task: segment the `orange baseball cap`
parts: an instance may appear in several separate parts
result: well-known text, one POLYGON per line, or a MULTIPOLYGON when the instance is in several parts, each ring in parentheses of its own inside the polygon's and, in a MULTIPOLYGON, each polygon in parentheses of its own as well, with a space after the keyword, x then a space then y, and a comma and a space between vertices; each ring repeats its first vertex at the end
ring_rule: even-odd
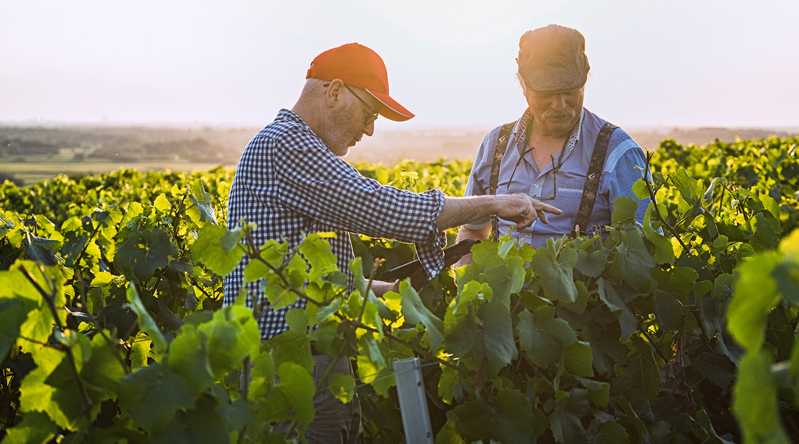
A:
POLYGON ((386 67, 381 57, 368 47, 355 43, 350 43, 331 49, 320 54, 313 60, 305 78, 312 78, 329 81, 339 79, 348 85, 364 89, 383 105, 379 114, 390 120, 397 121, 406 121, 415 116, 395 100, 389 96, 389 91, 386 67))

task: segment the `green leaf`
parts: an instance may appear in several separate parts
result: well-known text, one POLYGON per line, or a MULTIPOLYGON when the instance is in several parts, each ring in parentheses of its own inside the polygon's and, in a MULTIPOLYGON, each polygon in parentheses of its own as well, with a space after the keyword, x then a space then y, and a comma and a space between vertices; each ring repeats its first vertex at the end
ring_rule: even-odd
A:
POLYGON ((625 225, 634 223, 637 210, 639 205, 639 201, 628 196, 618 196, 613 203, 613 210, 611 219, 611 223, 615 226, 625 225))
POLYGON ((93 279, 90 284, 91 287, 102 287, 108 285, 114 277, 111 273, 102 271, 95 273, 95 277, 93 279))
POLYGON ((780 300, 776 283, 771 276, 773 270, 783 259, 775 252, 766 252, 742 264, 739 268, 739 278, 734 290, 733 297, 727 312, 728 324, 728 329, 739 344, 749 351, 759 350, 762 346, 764 339, 768 313, 780 300))
POLYGON ((417 293, 410 284, 408 279, 400 283, 400 293, 402 297, 402 313, 406 321, 415 325, 420 323, 424 325, 426 332, 430 339, 430 349, 434 351, 438 350, 444 342, 444 322, 430 311, 424 304, 417 293))
POLYGON ((167 363, 170 369, 177 374, 183 377, 195 393, 199 394, 212 385, 215 379, 208 355, 208 339, 204 334, 198 331, 196 325, 185 324, 175 339, 170 345, 167 363))
POLYGON ((632 185, 632 190, 635 196, 639 199, 644 199, 650 197, 648 188, 646 183, 643 179, 639 179, 632 185))
POLYGON ((674 247, 671 242, 671 240, 652 228, 651 224, 650 215, 651 211, 654 211, 654 203, 650 203, 643 222, 643 231, 646 237, 652 244, 655 248, 654 255, 655 263, 662 264, 668 263, 673 265, 675 261, 674 247))
POLYGON ((293 411, 300 424, 305 428, 313 421, 314 415, 313 400, 315 392, 314 380, 306 369, 296 364, 286 361, 277 368, 277 375, 280 381, 275 385, 271 395, 263 405, 260 413, 274 421, 293 417, 290 411, 293 411))
POLYGON ((311 266, 309 274, 309 279, 314 282, 330 272, 338 271, 336 256, 334 255, 328 242, 324 239, 315 234, 311 234, 303 240, 299 250, 311 266))
MULTIPOLYGON (((242 249, 237 248, 226 251, 223 241, 227 247, 231 242, 228 233, 225 229, 212 224, 206 224, 201 228, 197 239, 192 246, 191 250, 193 259, 202 263, 217 274, 224 276, 232 272, 241 260, 243 253, 242 249)), ((240 241, 244 234, 242 230, 237 235, 236 245, 240 241)))
POLYGON ((454 415, 448 413, 448 422, 441 429, 436 436, 435 440, 435 444, 467 444, 464 440, 462 436, 458 433, 454 415))
POLYGON ((587 400, 588 391, 583 389, 572 389, 569 393, 561 390, 557 391, 555 395, 555 408, 550 415, 550 427, 556 442, 568 444, 575 443, 588 442, 588 437, 580 418, 590 412, 590 407, 587 400))
POLYGON ((630 440, 629 436, 624 427, 614 420, 610 420, 605 422, 601 425, 597 434, 593 436, 590 442, 592 444, 628 444, 630 440))
POLYGON ((352 376, 340 373, 332 373, 328 382, 329 388, 334 397, 335 397, 343 403, 349 403, 353 398, 355 391, 355 381, 352 376))
POLYGON ((563 357, 566 369, 568 371, 572 374, 578 376, 593 376, 592 360, 593 361, 592 351, 589 344, 585 342, 578 341, 566 346, 563 352, 563 357))
POLYGON ((187 214, 192 221, 198 225, 202 225, 202 223, 209 222, 214 225, 218 225, 214 208, 213 207, 213 199, 211 194, 207 193, 201 180, 197 179, 190 184, 189 189, 189 194, 192 204, 186 211, 187 214))
POLYGON ((680 193, 682 197, 688 204, 693 205, 698 202, 701 192, 701 181, 691 178, 684 169, 680 169, 676 174, 672 174, 670 178, 680 193))
POLYGON ((494 405, 488 404, 481 400, 473 401, 460 405, 454 409, 457 427, 467 442, 472 442, 482 440, 486 441, 491 440, 501 443, 516 443, 531 442, 533 434, 532 419, 533 421, 532 406, 528 398, 518 390, 504 390, 499 392, 494 405))
POLYGON ((180 376, 169 370, 167 366, 160 363, 156 363, 140 369, 122 378, 119 396, 120 405, 128 411, 140 427, 152 433, 159 431, 172 421, 178 410, 183 409, 187 410, 193 408, 197 397, 185 380, 180 376))
POLYGON ((576 378, 581 384, 585 388, 589 391, 588 397, 591 402, 598 407, 602 408, 607 407, 609 400, 610 384, 606 382, 602 382, 588 379, 577 376, 576 378))
POLYGON ((135 284, 131 282, 128 286, 127 293, 128 307, 136 313, 138 317, 138 322, 141 330, 147 333, 153 344, 157 353, 164 353, 167 349, 167 343, 163 334, 140 299, 135 284))
POLYGON ((637 230, 621 232, 622 243, 615 248, 617 252, 613 266, 614 270, 636 289, 640 289, 651 280, 650 270, 656 265, 654 258, 648 252, 641 236, 641 232, 637 230))
POLYGON ((58 262, 55 254, 57 253, 61 246, 61 242, 56 240, 48 239, 30 235, 29 240, 26 240, 27 245, 24 252, 24 258, 48 266, 55 266, 58 262))
POLYGON ((448 366, 441 365, 441 375, 438 386, 438 393, 444 402, 451 404, 454 396, 457 384, 460 382, 460 375, 458 371, 448 366))
POLYGON ((12 347, 15 343, 20 332, 20 328, 25 322, 30 311, 38 308, 36 302, 26 299, 19 298, 13 299, 4 299, 0 298, 0 356, 7 356, 12 347))
POLYGON ((743 434, 745 442, 788 444, 790 441, 781 422, 778 404, 778 394, 769 370, 771 363, 768 352, 754 349, 742 358, 739 365, 739 375, 733 390, 732 409, 743 434))
POLYGON ((574 283, 573 270, 578 260, 578 252, 571 246, 565 246, 558 254, 555 250, 555 244, 549 239, 546 246, 537 249, 531 261, 531 266, 540 284, 546 292, 547 296, 553 300, 562 300, 566 302, 572 302, 576 301, 578 293, 574 283))
POLYGON ((15 426, 7 429, 7 434, 3 440, 3 444, 44 444, 50 441, 55 435, 57 431, 57 427, 46 414, 34 411, 27 413, 22 417, 22 421, 15 426))
POLYGON ((651 403, 657 395, 659 390, 660 377, 654 355, 651 347, 638 338, 634 338, 637 345, 637 351, 628 358, 628 364, 623 373, 630 375, 635 387, 640 389, 644 392, 651 403))
POLYGON ((128 279, 136 279, 145 283, 151 279, 156 269, 166 267, 169 262, 170 258, 177 255, 177 249, 172 245, 169 234, 158 228, 130 232, 126 240, 117 248, 115 265, 123 271, 128 279))
POLYGON ((154 207, 162 213, 167 214, 171 213, 172 207, 168 199, 164 193, 160 193, 156 198, 153 204, 154 207))
POLYGON ((520 348, 525 351, 528 359, 536 365, 545 368, 561 358, 566 347, 577 342, 577 335, 565 320, 554 318, 555 307, 543 306, 535 310, 534 314, 525 309, 520 314, 517 328, 520 340, 520 348))
POLYGON ((779 233, 775 229, 767 217, 762 212, 756 214, 754 218, 750 219, 753 233, 750 239, 750 245, 754 246, 755 251, 766 251, 776 248, 779 242, 779 233))
POLYGON ((602 249, 598 249, 589 253, 584 250, 578 250, 578 259, 575 268, 583 274, 583 275, 591 277, 598 277, 604 270, 607 263, 607 253, 602 249))
POLYGON ((637 331, 637 320, 633 314, 615 290, 611 284, 607 284, 604 279, 597 279, 598 295, 601 301, 608 307, 618 320, 621 329, 622 339, 625 339, 637 331))

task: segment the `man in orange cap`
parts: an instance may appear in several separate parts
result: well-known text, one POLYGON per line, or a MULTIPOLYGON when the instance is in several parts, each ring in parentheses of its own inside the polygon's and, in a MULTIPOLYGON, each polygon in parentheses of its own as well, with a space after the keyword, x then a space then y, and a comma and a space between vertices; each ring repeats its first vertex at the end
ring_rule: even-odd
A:
MULTIPOLYGON (((235 228, 243 219, 258 226, 252 233, 256 245, 261 245, 271 239, 286 239, 291 249, 299 244, 306 233, 334 232, 338 235, 330 240, 331 249, 338 259, 338 268, 352 278, 348 265, 354 256, 348 232, 415 243, 418 256, 428 277, 434 278, 444 266, 442 249, 447 242, 443 230, 495 214, 517 223, 519 228, 527 227, 539 218, 546 224, 545 212, 560 213, 556 208, 541 203, 523 194, 466 198, 446 197, 439 189, 417 194, 382 185, 361 175, 341 157, 365 135, 372 136, 378 115, 397 122, 410 119, 414 115, 390 97, 386 68, 381 58, 368 47, 354 43, 326 51, 313 60, 300 98, 291 110, 281 109, 276 119, 257 134, 247 146, 239 163, 228 201, 228 228, 235 228)), ((351 403, 344 405, 327 390, 315 397, 316 416, 306 433, 307 442, 336 443, 361 441, 360 410, 357 394, 351 403)), ((306 307, 303 299, 281 310, 271 310, 257 282, 245 284, 250 293, 258 295, 267 308, 259 323, 263 339, 267 340, 288 329, 284 316, 289 309, 306 307)), ((244 257, 236 269, 225 278, 224 304, 233 304, 244 284, 244 270, 250 258, 244 257)), ((348 357, 334 363, 328 355, 314 353, 315 375, 322 375, 331 364, 338 373, 353 374, 348 357)), ((371 288, 380 296, 397 283, 375 282, 371 288)))
MULTIPOLYGON (((528 108, 519 120, 496 128, 485 137, 476 157, 467 186, 466 196, 525 194, 539 201, 545 201, 563 210, 561 214, 551 217, 550 223, 544 225, 536 223, 522 230, 512 231, 514 223, 500 218, 483 217, 461 228, 457 239, 487 239, 491 233, 495 238, 510 233, 536 247, 546 245, 548 239, 565 235, 592 233, 610 224, 615 199, 623 195, 638 200, 631 188, 641 175, 646 163, 644 152, 628 134, 583 107, 584 89, 590 67, 585 52, 585 39, 578 30, 556 25, 549 26, 526 32, 520 39, 517 74, 528 108)), ((646 199, 639 202, 635 220, 642 221, 647 206, 646 199)), ((471 261, 471 255, 467 255, 455 266, 461 266, 471 261)))

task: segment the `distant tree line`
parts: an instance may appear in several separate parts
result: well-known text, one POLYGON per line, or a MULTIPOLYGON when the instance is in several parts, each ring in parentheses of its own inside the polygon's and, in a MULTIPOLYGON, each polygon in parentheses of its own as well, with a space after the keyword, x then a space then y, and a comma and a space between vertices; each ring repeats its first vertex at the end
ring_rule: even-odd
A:
POLYGON ((23 155, 54 155, 59 153, 59 147, 56 145, 51 143, 33 140, 11 139, 0 139, 0 157, 23 155))

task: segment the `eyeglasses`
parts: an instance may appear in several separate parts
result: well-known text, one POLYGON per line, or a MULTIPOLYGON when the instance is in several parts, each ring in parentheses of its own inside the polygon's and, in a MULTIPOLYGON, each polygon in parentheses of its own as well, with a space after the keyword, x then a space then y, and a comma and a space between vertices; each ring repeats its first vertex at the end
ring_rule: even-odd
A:
MULTIPOLYGON (((376 120, 379 116, 379 112, 374 110, 370 105, 356 94, 348 85, 344 84, 345 88, 349 91, 365 106, 366 106, 370 113, 370 115, 366 117, 364 124, 366 126, 370 124, 376 120)), ((326 89, 330 84, 328 83, 323 85, 326 89)))
MULTIPOLYGON (((535 197, 535 199, 540 201, 553 200, 556 198, 557 190, 557 174, 559 169, 562 165, 562 159, 563 153, 561 150, 561 154, 559 158, 560 162, 556 165, 555 163, 554 156, 550 155, 552 162, 553 167, 551 171, 553 179, 553 195, 550 197, 535 197)), ((526 154, 533 151, 534 147, 530 147, 521 154, 515 166, 511 176, 505 189, 509 191, 510 184, 511 184, 514 176, 522 160, 526 154)))

